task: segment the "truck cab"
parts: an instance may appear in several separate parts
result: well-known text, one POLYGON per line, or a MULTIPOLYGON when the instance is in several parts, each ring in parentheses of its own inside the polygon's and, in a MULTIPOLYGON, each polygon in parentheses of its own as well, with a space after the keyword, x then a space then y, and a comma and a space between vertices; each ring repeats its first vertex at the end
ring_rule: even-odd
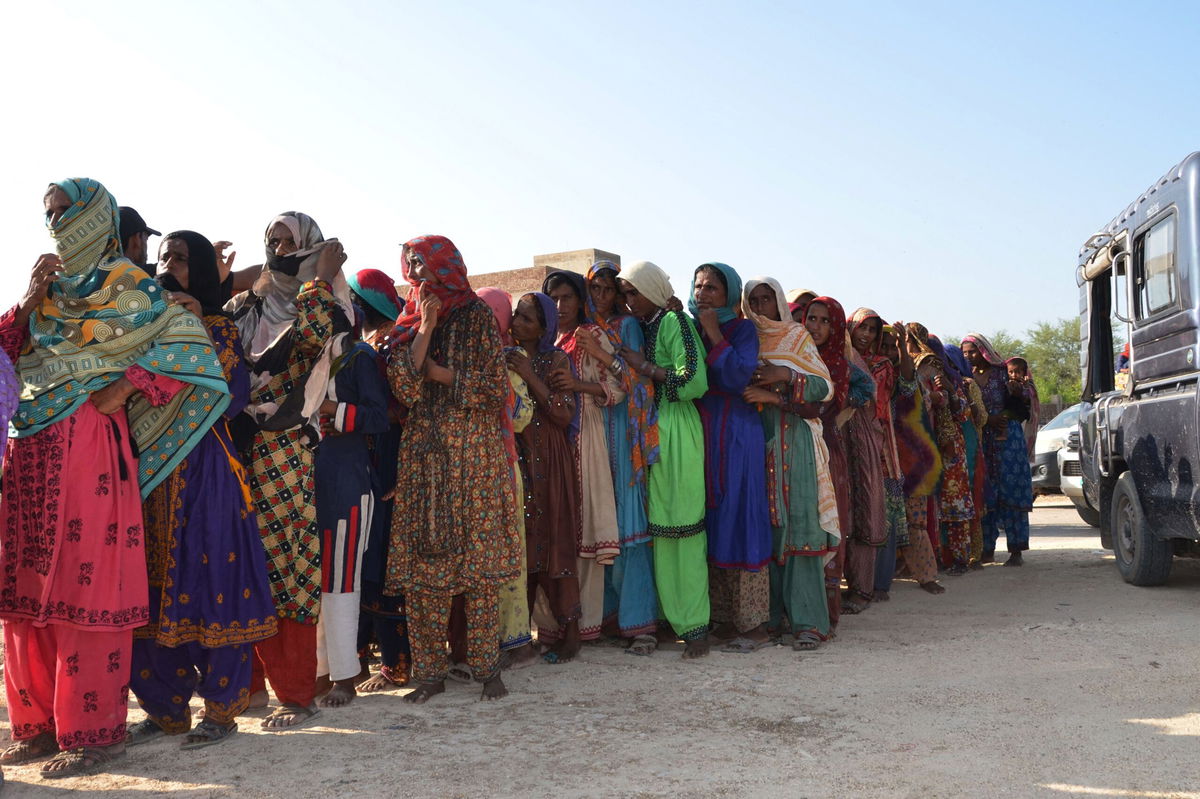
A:
POLYGON ((1081 247, 1077 263, 1077 284, 1080 290, 1082 399, 1080 418, 1080 458, 1084 493, 1090 505, 1099 510, 1101 545, 1112 550, 1123 579, 1136 585, 1159 585, 1168 579, 1173 557, 1200 555, 1200 493, 1193 471, 1200 466, 1200 334, 1200 152, 1194 152, 1160 178, 1081 247), (1130 346, 1127 369, 1117 373, 1113 332, 1119 331, 1130 346))

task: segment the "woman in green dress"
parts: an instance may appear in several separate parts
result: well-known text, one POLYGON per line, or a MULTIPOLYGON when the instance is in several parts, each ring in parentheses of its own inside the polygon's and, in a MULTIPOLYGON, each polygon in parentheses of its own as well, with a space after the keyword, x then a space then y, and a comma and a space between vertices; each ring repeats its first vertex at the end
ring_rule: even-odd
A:
POLYGON ((837 507, 819 413, 820 403, 830 398, 833 389, 828 372, 807 329, 792 320, 779 283, 771 278, 762 277, 748 280, 743 289, 743 313, 758 329, 761 363, 752 376, 752 385, 746 389, 742 398, 759 406, 767 441, 767 489, 773 534, 774 556, 770 566, 770 629, 779 630, 786 612, 794 638, 794 650, 814 649, 829 636, 830 625, 823 567, 837 553, 840 537, 837 507))
POLYGON ((654 570, 661 611, 685 646, 684 658, 701 658, 709 653, 708 629, 710 620, 708 580, 703 429, 694 401, 704 395, 708 385, 703 347, 692 321, 681 312, 665 309, 673 293, 668 276, 658 266, 643 260, 622 271, 617 282, 631 311, 641 322, 644 334, 644 352, 623 348, 621 354, 627 364, 653 381, 654 401, 658 409, 660 460, 648 469, 648 529, 653 539, 654 570))

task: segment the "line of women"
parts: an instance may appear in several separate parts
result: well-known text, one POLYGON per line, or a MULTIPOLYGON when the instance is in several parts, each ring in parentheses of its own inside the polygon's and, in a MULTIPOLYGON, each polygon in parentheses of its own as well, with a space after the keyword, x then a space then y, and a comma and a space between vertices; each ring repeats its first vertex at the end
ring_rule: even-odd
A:
POLYGON ((14 743, 0 754, 4 765, 43 760, 42 777, 55 778, 100 771, 132 746, 176 734, 183 749, 210 747, 237 733, 237 716, 268 704, 267 681, 278 703, 260 725, 270 733, 296 729, 357 694, 413 684, 405 700, 421 703, 444 691, 447 679, 477 684, 485 701, 506 695, 501 672, 538 662, 567 664, 587 642, 620 643, 633 656, 649 656, 664 642, 682 641, 686 660, 720 650, 744 655, 785 640, 796 650, 812 650, 835 637, 841 618, 887 598, 898 571, 939 594, 938 569, 956 576, 991 560, 1002 529, 1015 566, 1026 548, 1032 498, 1024 434, 1033 399, 1027 364, 1003 362, 983 335, 946 347, 919 324, 891 324, 863 307, 847 318, 838 302, 710 262, 695 269, 686 314, 664 271, 651 262, 594 264, 586 275, 562 270, 522 297, 470 286, 463 256, 445 236, 413 238, 401 250, 407 303, 379 269, 342 275, 346 252, 305 214, 285 211, 267 224, 264 265, 235 273, 223 248, 186 229, 163 237, 156 280, 122 257, 115 201, 97 181, 73 178, 50 185, 43 201, 56 252, 37 259, 26 296, 0 320, 0 413, 16 432, 5 453, 0 535, 0 619, 4 620, 6 688, 14 743), (126 728, 130 688, 148 717, 126 728), (374 647, 382 662, 374 675, 365 666, 374 647), (193 694, 205 700, 201 718, 189 710, 193 694))

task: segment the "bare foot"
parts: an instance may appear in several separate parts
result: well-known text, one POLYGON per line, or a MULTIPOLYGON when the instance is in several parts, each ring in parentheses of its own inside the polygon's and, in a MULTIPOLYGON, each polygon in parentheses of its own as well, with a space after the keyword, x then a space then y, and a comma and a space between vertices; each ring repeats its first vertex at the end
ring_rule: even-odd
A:
POLYGON ((332 690, 333 684, 328 675, 327 674, 317 677, 314 689, 314 696, 321 696, 332 690))
POLYGON ((890 601, 890 592, 883 590, 876 590, 874 593, 873 601, 879 602, 886 601, 890 601))
POLYGON ((581 647, 578 622, 576 621, 568 624, 565 629, 563 637, 552 646, 550 650, 543 655, 543 660, 552 665, 557 665, 569 662, 577 656, 581 647))
POLYGON ((740 636, 736 627, 731 623, 720 623, 713 628, 709 633, 710 641, 719 645, 738 637, 753 637, 748 634, 745 636, 740 636))
POLYGON ((666 644, 673 644, 680 640, 678 636, 673 630, 668 627, 660 627, 655 634, 656 639, 659 645, 666 644))
POLYGON ((683 659, 697 659, 709 655, 711 643, 707 634, 705 636, 695 639, 686 642, 685 649, 682 655, 683 659))
POLYGON ((299 727, 305 724, 320 712, 315 702, 306 707, 293 704, 285 704, 278 707, 272 714, 262 721, 260 729, 273 732, 280 732, 299 727))
POLYGON ((361 693, 371 693, 389 690, 407 685, 407 675, 402 679, 398 679, 396 674, 386 667, 381 666, 379 671, 361 682, 357 687, 361 693))
POLYGON ((1022 553, 1020 551, 1011 553, 1009 559, 1002 565, 1007 566, 1016 567, 1023 566, 1023 560, 1022 553))
POLYGON ((937 595, 945 592, 945 588, 935 580, 932 580, 928 582, 919 584, 921 588, 931 594, 937 595))
POLYGON ((432 697, 445 691, 445 680, 439 680, 435 681, 420 681, 414 689, 403 697, 404 701, 416 704, 424 704, 432 697))
POLYGON ((535 664, 538 660, 538 654, 532 643, 528 643, 514 649, 504 652, 502 656, 503 668, 511 670, 516 670, 528 667, 535 664))
POLYGON ((354 677, 349 679, 337 681, 327 695, 322 699, 320 703, 322 707, 342 707, 351 703, 356 695, 354 684, 354 677))
POLYGON ((508 690, 502 681, 500 673, 498 671, 495 676, 485 682, 483 685, 481 696, 481 701, 491 701, 503 698, 509 694, 508 690))

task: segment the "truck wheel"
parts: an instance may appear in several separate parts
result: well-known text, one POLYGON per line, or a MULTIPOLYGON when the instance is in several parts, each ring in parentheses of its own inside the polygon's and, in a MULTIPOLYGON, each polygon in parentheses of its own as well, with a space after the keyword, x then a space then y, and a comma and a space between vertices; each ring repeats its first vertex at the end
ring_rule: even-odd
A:
POLYGON ((1137 493, 1132 473, 1127 471, 1120 476, 1113 490, 1111 520, 1115 559, 1118 569, 1125 581, 1134 585, 1145 586, 1162 585, 1167 579, 1171 569, 1173 550, 1171 542, 1155 536, 1146 523, 1137 493))
POLYGON ((1101 519, 1099 511, 1095 510, 1087 503, 1086 498, 1075 502, 1075 508, 1082 521, 1092 527, 1099 528, 1101 519))

